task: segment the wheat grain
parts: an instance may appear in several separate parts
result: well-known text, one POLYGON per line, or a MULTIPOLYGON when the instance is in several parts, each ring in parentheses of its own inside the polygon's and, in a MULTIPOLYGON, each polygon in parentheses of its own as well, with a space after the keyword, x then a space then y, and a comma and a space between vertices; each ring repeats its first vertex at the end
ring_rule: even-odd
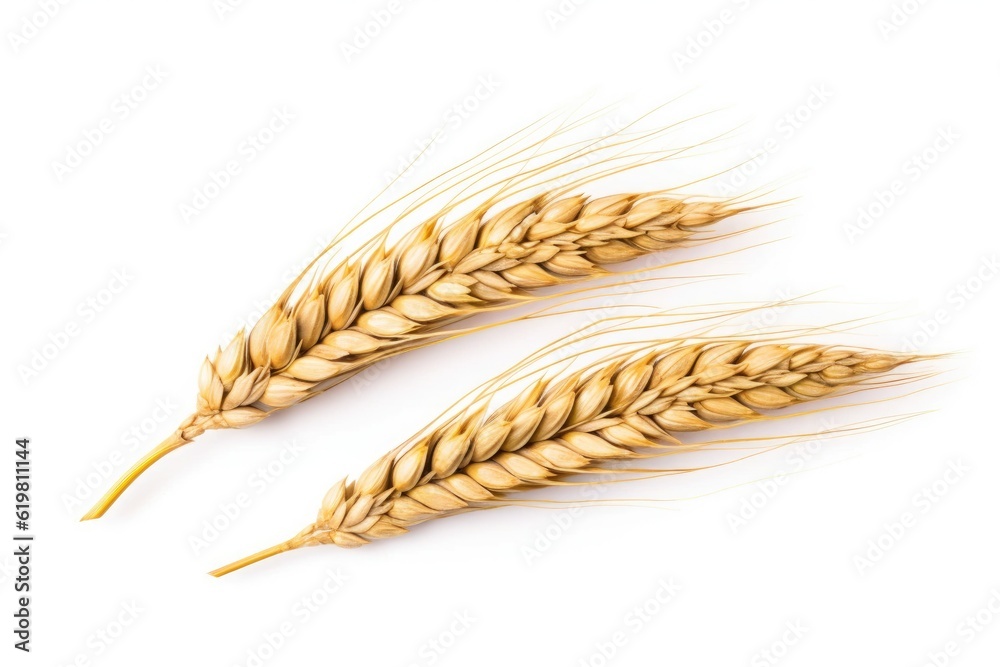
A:
POLYGON ((355 482, 340 481, 325 495, 317 520, 289 541, 212 572, 216 577, 272 555, 298 547, 325 544, 356 548, 373 540, 400 535, 421 522, 466 511, 503 505, 510 492, 562 483, 570 476, 607 470, 612 461, 665 454, 681 446, 674 434, 703 430, 762 418, 766 412, 825 397, 838 389, 874 378, 916 358, 907 356, 819 346, 730 341, 713 343, 667 344, 612 359, 592 369, 551 380, 536 379, 514 399, 488 415, 482 400, 429 428, 375 462, 355 482))

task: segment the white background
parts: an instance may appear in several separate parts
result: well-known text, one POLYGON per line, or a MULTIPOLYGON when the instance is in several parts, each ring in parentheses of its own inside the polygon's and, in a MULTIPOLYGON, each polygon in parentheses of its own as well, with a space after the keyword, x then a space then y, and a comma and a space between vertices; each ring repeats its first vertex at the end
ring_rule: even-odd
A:
MULTIPOLYGON (((4 3, 0 121, 0 281, 3 285, 3 451, 10 471, 14 437, 31 436, 34 461, 33 653, 11 649, 12 558, 2 556, 4 665, 244 664, 284 622, 294 631, 262 664, 501 665, 923 664, 955 642, 947 665, 993 665, 1000 647, 1000 595, 996 418, 997 226, 995 213, 998 98, 995 2, 903 3, 912 14, 895 14, 892 2, 582 2, 405 2, 358 54, 343 48, 388 3, 246 2, 220 14, 219 3, 66 3, 46 20, 35 1, 4 3), (626 118, 686 92, 684 103, 659 114, 665 122, 722 108, 720 127, 741 127, 693 178, 729 168, 770 145, 744 189, 778 184, 792 203, 755 221, 783 220, 753 235, 753 242, 780 241, 685 270, 744 275, 643 297, 648 304, 693 306, 736 300, 765 302, 821 290, 831 307, 779 313, 797 324, 829 325, 855 310, 880 317, 864 329, 866 345, 963 353, 940 363, 942 388, 839 416, 843 421, 937 409, 891 429, 830 441, 766 500, 756 482, 792 466, 788 449, 726 468, 613 490, 612 497, 683 499, 662 509, 588 508, 573 516, 536 509, 508 509, 431 523, 402 538, 347 552, 331 547, 300 550, 216 581, 205 571, 289 536, 310 521, 326 488, 345 474, 355 474, 473 386, 579 322, 574 317, 489 332, 416 353, 247 431, 212 432, 154 467, 100 522, 76 521, 108 483, 98 472, 113 458, 114 477, 193 409, 198 363, 277 290, 447 117, 455 103, 473 107, 409 178, 414 185, 546 113, 592 95, 598 103, 620 100, 626 118), (295 117, 199 215, 185 222, 180 209, 276 110, 285 108, 295 117), (54 166, 107 118, 112 129, 78 167, 60 177, 54 166), (901 193, 858 237, 848 229, 898 179, 901 193), (79 332, 26 379, 33 355, 74 323, 79 332), (251 501, 216 537, 203 532, 243 492, 251 501), (83 303, 103 297, 117 270, 128 284, 96 313, 83 303), (126 118, 115 100, 147 82, 126 118), (681 587, 669 603, 655 601, 662 579, 681 587), (335 595, 319 594, 330 571, 345 580, 335 595), (885 532, 908 512, 914 523, 895 538, 885 532), (927 506, 915 497, 937 482, 942 495, 927 506), (619 631, 625 642, 607 659, 600 650, 619 631), (744 526, 732 518, 750 502, 760 506, 744 526), (315 595, 326 603, 305 615, 299 599, 315 595), (935 163, 914 172, 912 158, 927 151, 935 163), (628 615, 646 603, 654 613, 641 623, 628 615), (928 337, 922 333, 938 310, 945 321, 928 337), (953 464, 966 471, 952 483, 940 482, 953 464), (978 632, 966 619, 984 609, 978 632), (260 485, 268 464, 280 474, 260 485)), ((706 120, 681 140, 710 137, 718 121, 706 120)), ((689 189, 719 195, 719 178, 689 189)), ((666 187, 652 173, 637 187, 666 187)), ((9 473, 0 498, 12 505, 9 473)), ((795 427, 817 431, 818 418, 795 427)))

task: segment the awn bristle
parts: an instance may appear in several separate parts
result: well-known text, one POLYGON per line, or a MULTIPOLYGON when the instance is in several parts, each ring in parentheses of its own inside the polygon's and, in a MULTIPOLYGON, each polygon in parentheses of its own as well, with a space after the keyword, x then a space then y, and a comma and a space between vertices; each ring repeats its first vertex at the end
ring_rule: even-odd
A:
POLYGON ((763 418, 765 412, 817 399, 913 361, 915 357, 812 345, 756 344, 744 341, 660 345, 647 352, 618 357, 590 369, 555 379, 534 381, 514 399, 488 415, 481 402, 428 429, 375 462, 356 481, 338 483, 325 495, 317 520, 289 541, 212 572, 216 577, 272 555, 298 547, 325 544, 352 547, 404 533, 417 523, 466 511, 501 506, 510 492, 565 483, 569 476, 611 470, 611 461, 661 455, 683 448, 673 434, 710 429, 763 418))

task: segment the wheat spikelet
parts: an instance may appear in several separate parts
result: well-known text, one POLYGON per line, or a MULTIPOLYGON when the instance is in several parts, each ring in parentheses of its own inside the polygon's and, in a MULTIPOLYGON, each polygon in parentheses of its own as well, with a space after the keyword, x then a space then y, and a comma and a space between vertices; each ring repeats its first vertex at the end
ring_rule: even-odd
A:
POLYGON ((376 461, 355 482, 340 481, 325 495, 317 520, 289 541, 212 572, 219 576, 282 551, 318 544, 357 547, 374 540, 400 535, 421 522, 466 511, 502 505, 510 492, 563 483, 568 476, 608 470, 610 462, 667 453, 680 445, 674 434, 704 430, 762 418, 765 413, 827 396, 837 390, 881 375, 916 357, 803 344, 794 345, 730 341, 724 342, 657 345, 641 352, 619 356, 590 369, 552 380, 537 379, 511 401, 489 414, 481 401, 428 429, 376 461))

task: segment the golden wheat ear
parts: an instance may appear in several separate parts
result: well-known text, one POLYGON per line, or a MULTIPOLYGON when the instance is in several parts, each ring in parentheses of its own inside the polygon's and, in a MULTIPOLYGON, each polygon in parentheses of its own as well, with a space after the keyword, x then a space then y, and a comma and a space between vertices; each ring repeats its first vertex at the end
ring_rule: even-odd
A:
POLYGON ((543 145, 566 129, 561 126, 554 133, 507 156, 473 163, 465 180, 435 180, 417 190, 417 199, 370 241, 331 268, 323 264, 324 252, 294 282, 248 333, 241 331, 228 345, 203 362, 200 373, 197 409, 175 432, 121 477, 82 519, 100 518, 135 479, 162 457, 211 429, 245 428, 328 389, 378 360, 457 334, 440 328, 478 313, 511 307, 537 297, 539 290, 607 274, 606 267, 652 253, 682 247, 698 240, 702 231, 727 218, 760 206, 741 201, 700 201, 657 193, 630 193, 599 197, 566 193, 605 176, 674 158, 695 147, 640 153, 634 150, 661 132, 620 133, 599 142, 579 142, 549 156, 553 161, 534 166, 543 145), (388 231, 451 186, 458 194, 396 242, 389 244, 388 231), (569 181, 513 203, 508 201, 558 177, 569 181), (583 157, 585 167, 573 166, 583 157))
MULTIPOLYGON (((488 393, 380 458, 354 481, 341 480, 324 497, 316 521, 288 541, 211 572, 217 577, 276 554, 300 547, 325 544, 351 548, 405 533, 416 524, 464 512, 510 504, 509 495, 521 490, 566 484, 577 475, 598 472, 611 475, 638 471, 620 468, 615 462, 666 455, 685 448, 677 438, 685 433, 710 430, 767 418, 771 414, 888 376, 891 370, 922 358, 882 352, 804 344, 728 340, 712 342, 664 342, 612 357, 583 370, 531 381, 514 399, 489 413, 488 393)), ((502 375, 493 388, 506 382, 502 375)))

